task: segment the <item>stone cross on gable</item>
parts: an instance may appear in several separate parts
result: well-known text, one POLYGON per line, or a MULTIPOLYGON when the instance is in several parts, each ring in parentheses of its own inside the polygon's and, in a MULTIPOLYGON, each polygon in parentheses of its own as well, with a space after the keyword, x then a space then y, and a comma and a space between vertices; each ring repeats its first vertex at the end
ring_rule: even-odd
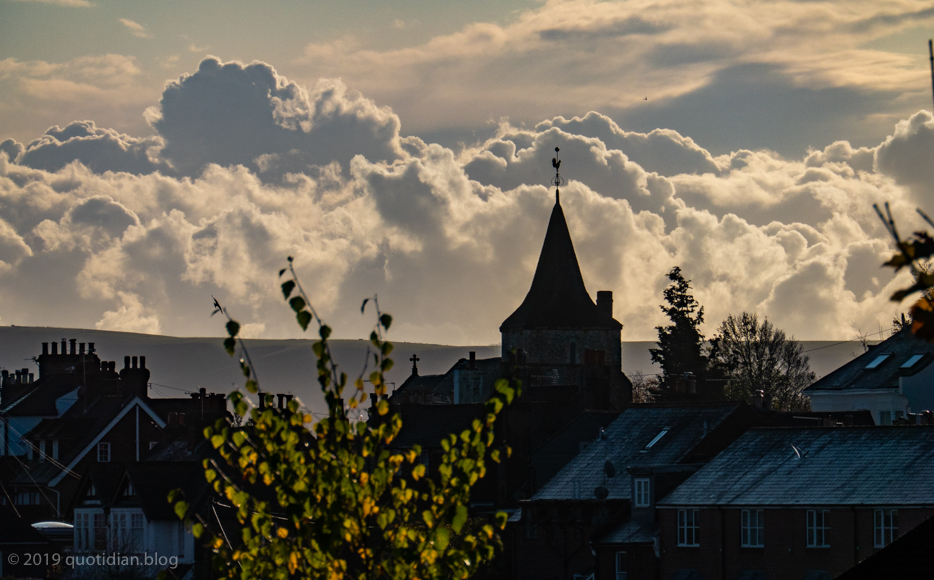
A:
POLYGON ((417 363, 420 359, 417 355, 413 353, 412 357, 409 360, 413 362, 412 371, 412 375, 414 376, 418 376, 418 372, 417 363))

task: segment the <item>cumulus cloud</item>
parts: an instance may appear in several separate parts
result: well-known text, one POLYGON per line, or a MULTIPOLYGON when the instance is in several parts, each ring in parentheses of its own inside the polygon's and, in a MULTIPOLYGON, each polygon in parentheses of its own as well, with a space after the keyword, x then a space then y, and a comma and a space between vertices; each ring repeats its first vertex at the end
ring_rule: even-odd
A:
POLYGON ((168 85, 150 119, 158 135, 136 138, 80 121, 51 129, 31 143, 0 142, 0 304, 5 319, 15 324, 69 325, 186 335, 218 334, 218 323, 208 317, 213 294, 256 336, 293 336, 296 325, 282 302, 275 273, 290 254, 319 312, 345 336, 365 335, 371 322, 358 314, 361 299, 374 294, 399 323, 393 337, 402 340, 487 344, 498 341, 497 328, 528 291, 555 194, 548 184, 556 146, 563 161, 561 199, 588 289, 615 291, 615 312, 627 340, 652 340, 662 319, 658 306, 670 267, 680 265, 706 309, 709 335, 721 319, 744 310, 759 312, 800 339, 852 338, 858 330, 874 329, 898 309, 887 298, 904 281, 879 267, 892 248, 871 206, 887 199, 910 230, 917 187, 927 175, 910 160, 934 124, 924 111, 898 124, 889 138, 871 147, 838 141, 791 159, 761 148, 714 155, 700 142, 673 130, 627 131, 601 112, 543 120, 529 127, 502 121, 490 137, 455 150, 415 137, 400 137, 400 121, 392 111, 334 81, 323 81, 310 91, 280 76, 270 65, 227 63, 208 57, 196 72, 168 85))

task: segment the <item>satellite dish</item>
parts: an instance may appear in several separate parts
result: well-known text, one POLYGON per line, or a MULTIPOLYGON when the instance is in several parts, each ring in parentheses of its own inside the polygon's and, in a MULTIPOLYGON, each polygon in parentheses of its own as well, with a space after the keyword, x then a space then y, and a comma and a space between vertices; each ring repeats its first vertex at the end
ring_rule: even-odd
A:
POLYGON ((602 486, 595 488, 594 493, 595 497, 600 500, 604 500, 608 497, 609 493, 608 489, 602 486))
POLYGON ((606 461, 604 467, 604 472, 608 478, 612 478, 616 475, 616 471, 614 466, 610 461, 606 461))

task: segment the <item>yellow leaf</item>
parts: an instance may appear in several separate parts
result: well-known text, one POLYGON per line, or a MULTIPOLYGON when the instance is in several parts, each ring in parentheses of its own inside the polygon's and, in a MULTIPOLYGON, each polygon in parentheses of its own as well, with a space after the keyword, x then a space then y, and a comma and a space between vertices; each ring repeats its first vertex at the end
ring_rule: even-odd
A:
POLYGON ((288 533, 287 529, 282 527, 278 528, 277 533, 278 537, 283 539, 287 537, 288 533))

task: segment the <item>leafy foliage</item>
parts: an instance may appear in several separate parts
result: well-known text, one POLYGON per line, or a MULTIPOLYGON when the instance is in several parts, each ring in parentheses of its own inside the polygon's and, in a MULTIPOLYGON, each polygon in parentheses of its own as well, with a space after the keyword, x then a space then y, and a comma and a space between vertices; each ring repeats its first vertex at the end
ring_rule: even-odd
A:
POLYGON ((729 316, 722 322, 714 339, 716 356, 720 365, 728 371, 727 396, 735 400, 747 400, 759 391, 772 408, 784 411, 795 410, 799 411, 810 410, 810 400, 801 392, 814 381, 815 377, 809 366, 809 357, 802 353, 803 348, 798 342, 787 338, 784 332, 776 328, 765 318, 760 322, 757 315, 743 312, 739 317, 729 316))
MULTIPOLYGON (((911 286, 896 291, 891 297, 892 301, 899 302, 914 294, 921 294, 911 307, 909 313, 912 332, 915 336, 929 342, 934 340, 934 275, 931 271, 931 259, 934 255, 934 239, 926 231, 916 231, 909 240, 902 240, 899 234, 888 204, 885 203, 885 216, 876 204, 873 207, 894 240, 898 252, 883 265, 891 267, 897 272, 906 267, 910 270, 914 281, 911 286)), ((929 224, 934 226, 934 222, 922 211, 918 208, 917 213, 929 224)))
MULTIPOLYGON (((198 516, 177 492, 170 495, 178 515, 191 523, 194 534, 203 539, 214 552, 215 570, 230 578, 306 578, 351 579, 467 578, 503 546, 499 532, 506 524, 506 513, 498 512, 494 520, 466 526, 471 487, 487 474, 488 461, 499 462, 499 450, 494 448, 493 426, 498 414, 520 393, 518 381, 498 380, 484 419, 474 420, 471 428, 442 441, 444 453, 435 478, 419 460, 420 447, 397 452, 386 448, 400 432, 402 422, 383 397, 370 410, 370 422, 349 420, 342 397, 348 378, 332 359, 329 341, 332 329, 321 322, 295 275, 290 257, 288 267, 279 272, 292 274, 280 287, 303 329, 316 320, 320 339, 312 346, 317 358, 317 376, 328 407, 328 416, 315 423, 293 399, 284 410, 272 408, 272 396, 261 392, 246 349, 238 336, 239 325, 228 316, 228 341, 239 343, 247 390, 266 398, 266 408, 253 409, 240 391, 229 395, 237 417, 249 417, 248 427, 240 428, 225 420, 204 431, 221 459, 204 461, 205 474, 216 493, 234 505, 241 535, 233 538, 198 516)), ((367 377, 378 397, 386 393, 384 373, 392 367, 392 344, 382 338, 393 322, 391 315, 381 312, 375 299, 377 322, 369 337, 374 369, 367 377)), ((353 410, 367 399, 362 372, 347 405, 353 410)), ((228 314, 215 299, 215 313, 228 314)))
POLYGON ((667 274, 671 284, 662 292, 667 306, 661 305, 661 309, 671 321, 669 325, 656 327, 658 334, 658 348, 650 349, 652 360, 663 368, 661 382, 670 386, 672 381, 690 372, 702 380, 708 368, 708 358, 705 346, 705 340, 700 328, 704 319, 704 310, 690 292, 690 281, 684 278, 679 267, 675 267, 667 274))
POLYGON ((659 379, 653 375, 646 375, 638 371, 629 375, 632 385, 632 403, 651 403, 655 400, 660 391, 659 379))

